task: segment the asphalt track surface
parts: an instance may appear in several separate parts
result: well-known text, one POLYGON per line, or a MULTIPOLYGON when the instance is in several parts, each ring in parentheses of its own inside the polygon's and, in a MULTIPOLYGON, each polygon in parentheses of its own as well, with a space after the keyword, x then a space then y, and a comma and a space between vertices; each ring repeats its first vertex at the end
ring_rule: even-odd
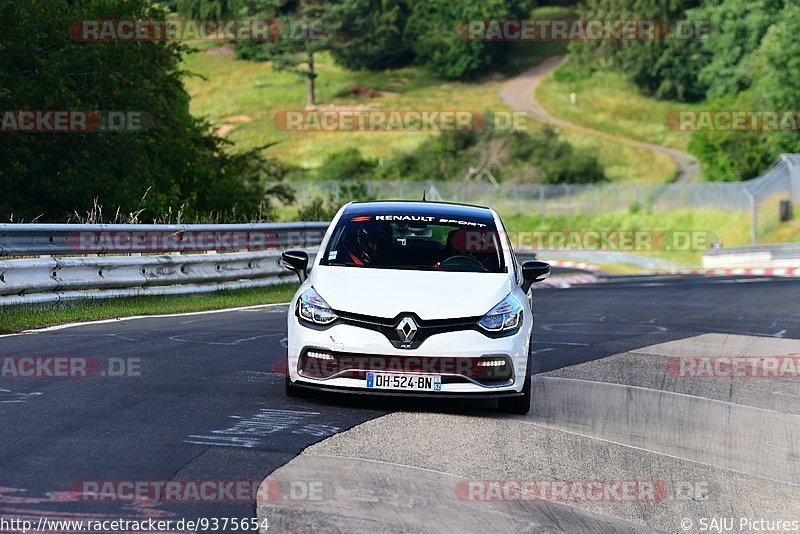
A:
POLYGON ((800 353, 800 283, 791 279, 756 277, 643 276, 610 278, 599 284, 535 291, 535 390, 532 415, 513 417, 495 412, 491 401, 383 399, 330 395, 295 400, 284 397, 282 360, 285 355, 286 305, 225 312, 113 321, 0 338, 0 356, 68 356, 97 358, 102 369, 110 358, 137 359, 142 376, 73 379, 0 378, 0 518, 215 518, 256 516, 255 498, 234 502, 126 502, 70 493, 79 481, 260 481, 272 473, 284 492, 260 504, 258 513, 270 521, 270 531, 452 531, 679 531, 678 512, 724 511, 726 516, 762 516, 800 509, 800 381, 767 383, 691 382, 665 379, 664 358, 687 354, 767 354, 800 353), (465 508, 453 495, 453 485, 466 478, 613 479, 604 467, 620 478, 631 477, 635 466, 645 466, 648 479, 690 480, 718 497, 713 503, 700 498, 670 506, 541 503, 465 508), (329 488, 349 483, 351 492, 328 492, 322 502, 308 502, 288 490, 294 481, 315 481, 329 488), (380 508, 377 503, 413 502, 401 510, 380 508))

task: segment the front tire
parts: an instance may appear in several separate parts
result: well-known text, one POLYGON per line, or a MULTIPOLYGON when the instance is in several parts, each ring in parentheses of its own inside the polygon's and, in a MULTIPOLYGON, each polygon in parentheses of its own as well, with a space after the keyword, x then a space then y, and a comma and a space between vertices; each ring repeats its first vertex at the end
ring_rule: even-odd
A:
POLYGON ((528 356, 526 370, 526 377, 523 384, 522 395, 508 398, 502 398, 498 400, 498 406, 499 410, 507 413, 523 415, 529 413, 531 407, 532 389, 532 344, 528 350, 528 356))

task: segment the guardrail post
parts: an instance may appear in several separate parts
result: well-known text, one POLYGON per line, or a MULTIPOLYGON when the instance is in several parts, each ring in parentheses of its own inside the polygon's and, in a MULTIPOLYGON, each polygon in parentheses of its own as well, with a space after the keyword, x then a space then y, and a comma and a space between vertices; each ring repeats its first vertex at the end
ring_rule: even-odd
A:
POLYGON ((539 187, 539 195, 540 213, 543 218, 546 214, 545 206, 544 191, 544 186, 540 184, 539 187))
POLYGON ((789 186, 791 198, 793 203, 800 206, 800 174, 798 174, 793 158, 794 154, 782 154, 781 158, 786 164, 788 172, 789 186))
POLYGON ((743 190, 747 197, 750 203, 750 244, 756 244, 757 239, 756 222, 756 204, 755 197, 752 192, 745 188, 743 190))
POLYGON ((573 209, 572 200, 571 189, 569 185, 564 183, 564 187, 566 192, 566 200, 568 208, 569 215, 573 215, 573 209))

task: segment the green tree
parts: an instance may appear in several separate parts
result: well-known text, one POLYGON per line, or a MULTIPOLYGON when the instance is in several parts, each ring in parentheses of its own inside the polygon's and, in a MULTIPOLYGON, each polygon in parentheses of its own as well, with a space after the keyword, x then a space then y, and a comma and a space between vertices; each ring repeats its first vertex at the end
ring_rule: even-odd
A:
POLYGON ((457 79, 471 76, 484 71, 498 63, 509 49, 508 43, 466 39, 457 29, 467 19, 509 19, 529 16, 531 2, 524 0, 464 0, 457 2, 450 0, 415 0, 412 4, 412 10, 405 29, 405 35, 415 54, 417 62, 426 66, 439 76, 450 79, 457 79))
POLYGON ((0 38, 0 110, 108 110, 141 112, 150 118, 149 128, 136 132, 52 133, 0 133, 0 183, 4 191, 0 199, 0 219, 62 221, 77 212, 89 210, 97 200, 111 216, 117 208, 124 214, 144 209, 140 218, 157 218, 166 213, 182 211, 187 219, 208 215, 220 220, 256 217, 264 212, 263 203, 269 200, 263 181, 272 174, 275 163, 262 158, 257 151, 231 153, 227 142, 212 134, 210 124, 189 114, 189 98, 181 82, 180 57, 184 50, 180 44, 163 42, 77 42, 70 39, 67 29, 73 21, 84 19, 161 19, 166 14, 147 0, 87 0, 69 3, 58 0, 40 0, 36 2, 0 2, 0 14, 6 22, 0 38))
POLYGON ((411 0, 343 0, 331 6, 331 17, 335 20, 338 30, 333 40, 331 51, 337 63, 349 69, 358 70, 362 69, 377 70, 400 67, 408 64, 415 59, 404 34, 404 30, 411 11, 411 0))
MULTIPOLYGON (((739 78, 734 75, 740 67, 731 67, 734 61, 720 62, 720 71, 729 73, 728 79, 718 86, 718 91, 727 94, 710 102, 708 107, 714 109, 788 111, 800 109, 800 79, 796 74, 800 65, 800 42, 796 39, 800 28, 800 6, 788 5, 775 18, 776 22, 771 26, 762 39, 758 50, 749 54, 741 65, 748 64, 747 78, 739 78), (738 92, 742 85, 752 84, 750 89, 738 92)), ((701 162, 705 179, 723 181, 745 180, 758 176, 783 152, 800 152, 800 136, 796 129, 786 131, 745 132, 737 131, 710 131, 693 133, 689 146, 690 151, 696 155, 701 162)), ((757 20, 762 20, 760 16, 752 15, 757 20)))
POLYGON ((587 0, 577 7, 582 20, 606 19, 662 21, 655 29, 659 32, 669 29, 668 34, 640 41, 592 40, 571 44, 570 49, 586 65, 606 64, 626 73, 643 92, 660 98, 690 101, 702 98, 708 87, 698 79, 698 73, 710 60, 701 40, 694 32, 705 29, 705 25, 675 24, 677 20, 686 18, 688 10, 698 5, 701 0, 587 0), (687 30, 691 31, 691 38, 684 38, 687 30))
POLYGON ((244 0, 175 0, 177 10, 181 15, 201 19, 219 19, 230 18, 245 15, 247 14, 248 7, 244 0))
MULTIPOLYGON (((762 70, 764 74, 756 86, 756 90, 766 109, 792 111, 800 110, 800 47, 798 37, 800 30, 800 5, 787 5, 780 15, 779 20, 769 31, 765 38, 760 52, 765 64, 762 70)), ((769 154, 773 157, 782 152, 800 152, 800 133, 796 130, 776 133, 765 132, 769 154)))
POLYGON ((710 33, 701 40, 708 61, 699 72, 698 80, 709 88, 706 95, 709 99, 736 93, 750 86, 753 82, 755 56, 768 29, 781 19, 784 0, 726 0, 717 4, 710 3, 689 12, 690 20, 703 21, 710 25, 710 33))
POLYGON ((321 0, 263 0, 255 5, 256 15, 276 19, 280 30, 274 39, 262 42, 239 42, 236 47, 237 57, 259 61, 271 61, 273 70, 293 72, 306 79, 307 87, 306 106, 311 107, 316 106, 316 79, 318 75, 315 56, 320 52, 330 50, 332 46, 332 38, 337 28, 337 22, 333 15, 335 4, 321 0))

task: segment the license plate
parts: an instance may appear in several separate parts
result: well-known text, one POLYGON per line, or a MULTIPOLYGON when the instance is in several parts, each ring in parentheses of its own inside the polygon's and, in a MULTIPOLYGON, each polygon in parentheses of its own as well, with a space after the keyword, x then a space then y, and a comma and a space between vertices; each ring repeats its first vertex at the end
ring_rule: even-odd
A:
POLYGON ((396 390, 419 391, 441 391, 441 376, 437 375, 425 375, 380 373, 368 372, 366 379, 366 387, 372 389, 385 389, 396 390))

